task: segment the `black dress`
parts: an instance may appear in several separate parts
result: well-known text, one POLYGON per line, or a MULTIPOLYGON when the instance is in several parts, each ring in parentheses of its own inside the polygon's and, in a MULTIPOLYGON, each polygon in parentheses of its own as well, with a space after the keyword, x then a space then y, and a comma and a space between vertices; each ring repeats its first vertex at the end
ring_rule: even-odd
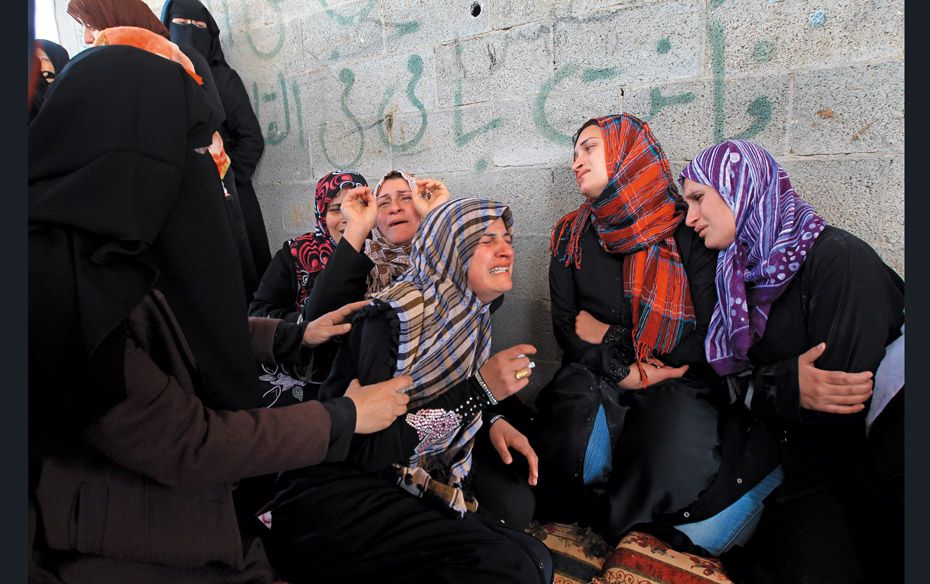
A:
POLYGON ((813 244, 803 265, 780 298, 772 304, 764 336, 748 353, 754 368, 751 375, 732 379, 734 414, 723 429, 723 459, 719 475, 699 500, 669 520, 696 521, 714 515, 740 496, 781 463, 785 481, 767 503, 762 521, 750 545, 753 560, 749 579, 754 582, 850 582, 867 581, 863 569, 881 569, 875 581, 898 582, 903 564, 903 390, 878 418, 867 443, 864 422, 867 410, 854 414, 828 414, 799 407, 798 356, 822 341, 827 343, 825 352, 815 365, 820 369, 852 372, 877 370, 887 345, 899 336, 904 319, 904 286, 901 278, 885 265, 870 246, 843 230, 828 225, 813 244), (752 381, 751 414, 742 406, 752 381), (881 566, 862 565, 880 561, 881 566))
POLYGON ((587 522, 615 541, 634 524, 651 520, 656 514, 674 511, 692 502, 709 483, 718 469, 717 440, 718 413, 713 401, 718 382, 706 363, 703 341, 716 299, 714 284, 716 253, 707 250, 691 229, 681 224, 674 234, 687 274, 697 325, 669 354, 658 356, 667 366, 691 365, 684 377, 653 385, 645 390, 622 390, 616 383, 621 370, 635 361, 631 337, 632 312, 623 290, 623 254, 610 254, 602 249, 595 231, 589 226, 581 237, 583 269, 565 266, 554 257, 550 264, 550 296, 554 333, 563 352, 562 367, 537 397, 537 424, 533 443, 540 457, 539 515, 557 520, 587 522), (606 483, 584 486, 582 475, 588 441, 600 407, 604 407, 612 452, 612 469, 606 483), (582 308, 612 327, 601 344, 593 345, 582 340, 575 334, 575 318, 582 308))
MULTIPOLYGON (((416 497, 398 487, 391 463, 405 464, 421 440, 417 431, 400 416, 390 427, 371 435, 354 435, 346 462, 322 465, 281 474, 277 482, 272 529, 275 548, 281 556, 281 570, 286 577, 297 581, 360 580, 364 578, 380 582, 549 582, 548 551, 532 537, 502 525, 498 518, 481 511, 466 514, 464 519, 455 518, 448 509, 416 497)), ((350 379, 358 378, 363 385, 391 378, 395 369, 399 323, 392 307, 377 301, 361 310, 355 320, 349 341, 344 345, 321 392, 322 399, 341 396, 350 379)), ((459 407, 484 409, 490 402, 472 377, 407 414, 414 415, 423 410, 453 410, 459 407)))

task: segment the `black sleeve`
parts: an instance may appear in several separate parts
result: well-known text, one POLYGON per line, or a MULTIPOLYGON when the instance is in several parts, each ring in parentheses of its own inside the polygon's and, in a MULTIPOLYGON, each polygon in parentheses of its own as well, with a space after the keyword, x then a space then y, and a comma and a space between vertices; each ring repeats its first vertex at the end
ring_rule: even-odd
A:
MULTIPOLYGON (((392 463, 407 463, 422 440, 429 439, 413 426, 419 418, 438 415, 451 417, 457 416, 466 422, 475 413, 490 405, 490 400, 474 378, 469 378, 456 385, 438 397, 409 410, 406 415, 399 416, 389 427, 373 434, 354 436, 349 458, 365 471, 384 469, 392 463)), ((367 306, 359 312, 354 320, 349 342, 344 344, 336 358, 331 374, 320 390, 320 397, 342 395, 353 378, 358 378, 363 385, 385 381, 393 376, 396 359, 396 321, 391 310, 382 304, 367 306)))
POLYGON ((632 349, 631 330, 620 325, 612 325, 605 337, 605 342, 595 345, 584 341, 575 334, 575 320, 579 310, 576 300, 573 271, 571 267, 564 266, 555 256, 550 259, 549 279, 550 291, 550 304, 554 334, 559 345, 563 352, 563 363, 581 363, 587 366, 595 373, 617 383, 629 374, 629 365, 636 359, 632 349))
MULTIPOLYGON (((803 268, 802 297, 806 297, 803 317, 806 323, 807 337, 812 346, 826 341, 826 351, 815 364, 818 369, 851 372, 876 371, 884 355, 886 345, 898 335, 903 320, 904 302, 903 283, 881 260, 871 247, 852 235, 837 229, 822 232, 822 239, 813 245, 803 268)), ((773 364, 757 368, 754 374, 754 393, 752 405, 754 410, 773 412, 781 418, 804 423, 861 424, 867 410, 854 415, 825 413, 800 408, 797 355, 773 364)))
POLYGON ((317 278, 302 311, 304 321, 311 321, 328 312, 335 310, 348 303, 363 299, 367 288, 367 276, 375 264, 363 253, 358 251, 342 237, 327 262, 326 268, 317 278))
POLYGON ((225 129, 228 142, 225 147, 229 151, 233 168, 240 180, 250 180, 264 150, 264 141, 259 123, 252 108, 248 95, 240 77, 234 70, 228 69, 224 74, 223 79, 216 78, 219 87, 226 115, 225 129))
POLYGON ((706 363, 706 354, 704 344, 709 325, 717 300, 715 277, 718 251, 707 249, 693 230, 682 223, 675 235, 688 279, 689 289, 696 320, 696 327, 679 342, 671 352, 660 357, 665 364, 676 367, 686 364, 699 364, 706 363))
POLYGON ((295 264, 286 243, 273 257, 260 282, 249 308, 249 316, 258 316, 279 318, 288 322, 296 322, 299 314, 295 306, 297 295, 297 286, 295 264))
POLYGON ((305 322, 299 324, 282 321, 275 331, 273 343, 273 351, 274 357, 277 363, 288 364, 303 364, 306 360, 306 356, 301 353, 306 349, 302 344, 304 334, 309 323, 305 322))

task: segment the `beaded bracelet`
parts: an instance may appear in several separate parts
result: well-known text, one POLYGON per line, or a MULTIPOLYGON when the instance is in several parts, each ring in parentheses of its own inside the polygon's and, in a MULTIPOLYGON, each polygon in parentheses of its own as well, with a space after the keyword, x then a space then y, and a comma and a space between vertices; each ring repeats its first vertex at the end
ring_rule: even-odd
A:
POLYGON ((492 392, 484 380, 480 373, 480 371, 476 371, 474 376, 476 380, 486 394, 492 406, 493 405, 497 405, 498 401, 494 396, 492 392))

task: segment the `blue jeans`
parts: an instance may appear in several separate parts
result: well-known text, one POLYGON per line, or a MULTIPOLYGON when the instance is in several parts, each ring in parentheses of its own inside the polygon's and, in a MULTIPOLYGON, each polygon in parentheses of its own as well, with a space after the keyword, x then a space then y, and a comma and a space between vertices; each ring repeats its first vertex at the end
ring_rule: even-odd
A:
POLYGON ((583 473, 583 481, 585 485, 605 483, 609 477, 612 466, 612 455, 610 439, 604 406, 599 406, 595 421, 587 446, 584 460, 583 473))
POLYGON ((758 524, 763 510, 763 501, 783 480, 783 472, 779 465, 754 487, 735 502, 715 515, 702 521, 675 526, 678 530, 686 534, 694 544, 703 548, 715 556, 719 556, 735 545, 743 545, 750 539, 758 524))

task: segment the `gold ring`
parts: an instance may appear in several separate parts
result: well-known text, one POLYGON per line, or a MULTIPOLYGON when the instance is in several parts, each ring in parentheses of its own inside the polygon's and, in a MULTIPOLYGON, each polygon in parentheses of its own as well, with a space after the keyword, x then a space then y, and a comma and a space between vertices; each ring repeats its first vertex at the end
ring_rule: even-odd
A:
POLYGON ((531 372, 530 368, 523 368, 516 371, 514 375, 517 380, 521 380, 526 378, 530 376, 531 372))

